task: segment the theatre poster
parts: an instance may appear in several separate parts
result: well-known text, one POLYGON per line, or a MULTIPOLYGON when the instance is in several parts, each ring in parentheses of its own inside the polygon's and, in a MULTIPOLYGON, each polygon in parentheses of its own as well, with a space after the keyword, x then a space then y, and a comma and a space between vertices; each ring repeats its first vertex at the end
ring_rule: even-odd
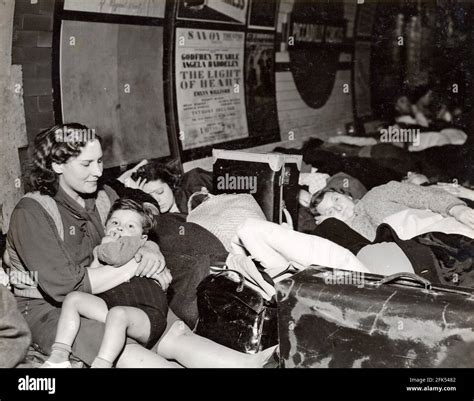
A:
POLYGON ((64 0, 64 10, 99 13, 124 15, 133 16, 147 17, 164 18, 166 2, 162 0, 64 0))
POLYGON ((177 28, 176 35, 175 70, 176 94, 179 130, 179 137, 183 150, 193 149, 248 137, 243 79, 244 53, 244 32, 182 28, 177 28))

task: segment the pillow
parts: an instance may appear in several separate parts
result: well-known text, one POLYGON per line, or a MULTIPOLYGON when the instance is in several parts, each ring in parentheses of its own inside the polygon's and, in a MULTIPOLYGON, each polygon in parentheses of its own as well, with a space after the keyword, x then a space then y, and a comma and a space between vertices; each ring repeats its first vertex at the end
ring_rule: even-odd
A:
POLYGON ((232 242, 237 236, 237 231, 239 227, 248 218, 253 218, 266 220, 264 213, 252 195, 248 194, 227 194, 215 195, 207 194, 208 199, 192 210, 190 206, 194 195, 201 194, 201 192, 197 192, 190 197, 188 205, 189 213, 187 217, 187 221, 202 226, 216 236, 222 243, 228 252, 232 251, 232 242))

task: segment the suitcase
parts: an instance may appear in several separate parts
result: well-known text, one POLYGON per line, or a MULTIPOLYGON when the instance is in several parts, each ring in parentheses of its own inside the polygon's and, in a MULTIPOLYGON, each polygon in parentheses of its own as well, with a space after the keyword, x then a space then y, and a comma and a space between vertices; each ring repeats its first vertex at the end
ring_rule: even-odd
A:
POLYGON ((278 318, 281 366, 287 368, 299 367, 304 368, 315 367, 343 368, 356 367, 387 368, 474 367, 474 291, 470 289, 440 285, 433 286, 425 279, 410 273, 400 273, 389 276, 380 276, 313 266, 277 284, 278 318))
POLYGON ((301 169, 302 155, 271 154, 255 153, 213 149, 213 194, 232 193, 251 193, 259 204, 268 220, 279 224, 287 220, 285 210, 289 212, 295 228, 298 220, 298 211, 299 173, 301 169))

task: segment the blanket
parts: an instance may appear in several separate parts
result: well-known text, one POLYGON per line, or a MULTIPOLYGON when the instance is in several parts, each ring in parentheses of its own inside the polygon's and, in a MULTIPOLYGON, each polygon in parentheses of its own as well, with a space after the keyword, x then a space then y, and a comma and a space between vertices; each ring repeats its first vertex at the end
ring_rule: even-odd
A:
POLYGON ((407 209, 394 214, 384 219, 383 222, 389 224, 396 232, 401 239, 406 240, 425 233, 432 232, 439 232, 447 234, 459 234, 474 239, 474 230, 462 223, 451 217, 446 217, 428 210, 407 209))

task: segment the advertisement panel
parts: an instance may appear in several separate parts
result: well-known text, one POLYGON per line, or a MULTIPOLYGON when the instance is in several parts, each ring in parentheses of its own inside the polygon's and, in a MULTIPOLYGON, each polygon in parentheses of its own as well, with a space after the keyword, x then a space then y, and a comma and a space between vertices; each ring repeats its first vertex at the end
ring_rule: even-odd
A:
POLYGON ((244 32, 237 32, 219 31, 198 29, 178 28, 176 32, 176 60, 175 64, 176 90, 179 130, 179 137, 181 141, 183 150, 187 150, 214 144, 247 137, 248 135, 243 83, 244 47, 244 32))

